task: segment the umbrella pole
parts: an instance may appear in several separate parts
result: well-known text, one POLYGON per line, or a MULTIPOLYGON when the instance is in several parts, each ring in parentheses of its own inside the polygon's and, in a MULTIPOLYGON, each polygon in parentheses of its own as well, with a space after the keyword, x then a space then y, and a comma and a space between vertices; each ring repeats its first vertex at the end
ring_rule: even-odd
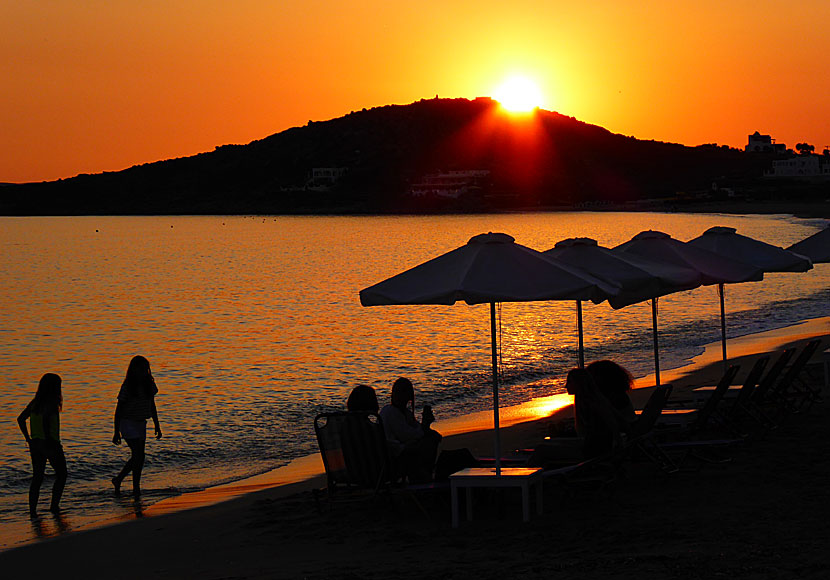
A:
POLYGON ((724 284, 720 283, 718 286, 718 291, 720 299, 721 322, 722 344, 722 353, 724 373, 727 371, 727 353, 726 332, 725 311, 724 288, 724 284))
POLYGON ((582 307, 581 300, 577 300, 576 302, 578 322, 578 364, 579 368, 584 368, 584 353, 583 332, 583 328, 582 307))
POLYGON ((653 337, 655 367, 655 376, 656 386, 660 388, 660 377, 659 356, 657 323, 658 299, 659 298, 655 297, 651 300, 652 306, 653 337))
POLYGON ((495 462, 497 475, 501 475, 501 452, 499 426, 498 371, 498 360, 496 324, 496 306, 494 302, 490 302, 491 332, 492 368, 494 412, 493 418, 494 428, 495 462))

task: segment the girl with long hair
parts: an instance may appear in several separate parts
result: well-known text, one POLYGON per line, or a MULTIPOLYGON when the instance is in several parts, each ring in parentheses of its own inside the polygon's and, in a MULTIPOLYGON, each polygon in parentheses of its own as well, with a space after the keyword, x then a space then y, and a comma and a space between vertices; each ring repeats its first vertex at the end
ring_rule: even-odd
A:
POLYGON ((162 436, 154 397, 158 392, 150 367, 149 361, 141 355, 133 357, 129 364, 125 379, 120 389, 114 417, 114 433, 112 443, 119 446, 123 437, 130 449, 130 457, 120 472, 111 481, 118 494, 123 480, 132 471, 133 493, 136 497, 141 494, 140 481, 145 459, 146 429, 146 420, 152 418, 155 429, 155 437, 160 440, 162 436))
POLYGON ((43 482, 47 460, 53 468, 55 475, 49 511, 59 513, 59 504, 65 485, 67 477, 66 461, 60 439, 60 415, 63 401, 60 376, 53 373, 46 373, 41 378, 34 398, 19 415, 17 421, 30 450, 33 472, 33 476, 29 491, 29 510, 32 517, 36 517, 40 488, 43 482), (31 429, 27 429, 27 418, 31 429))

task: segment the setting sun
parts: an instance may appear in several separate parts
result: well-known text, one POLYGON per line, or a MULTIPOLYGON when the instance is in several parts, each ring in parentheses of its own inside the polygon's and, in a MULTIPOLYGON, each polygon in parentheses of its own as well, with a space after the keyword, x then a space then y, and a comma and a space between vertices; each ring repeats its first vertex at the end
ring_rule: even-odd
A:
POLYGON ((528 112, 542 105, 542 95, 540 90, 536 83, 526 77, 520 76, 514 76, 509 78, 498 87, 494 93, 493 98, 500 103, 502 107, 511 112, 528 112))

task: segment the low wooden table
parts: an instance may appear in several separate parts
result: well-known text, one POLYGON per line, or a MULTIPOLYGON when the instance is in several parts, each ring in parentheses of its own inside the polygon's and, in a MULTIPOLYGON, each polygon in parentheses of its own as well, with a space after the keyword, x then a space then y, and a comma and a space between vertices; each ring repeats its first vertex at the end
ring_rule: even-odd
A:
POLYGON ((471 488, 478 487, 519 487, 522 492, 522 499, 523 521, 527 523, 530 519, 530 487, 536 485, 536 499, 537 514, 541 514, 543 506, 542 468, 513 468, 501 468, 500 474, 496 474, 496 468, 467 468, 450 475, 452 512, 452 527, 457 528, 459 524, 459 511, 458 498, 459 488, 469 488, 466 495, 466 506, 467 520, 472 521, 472 507, 471 488))

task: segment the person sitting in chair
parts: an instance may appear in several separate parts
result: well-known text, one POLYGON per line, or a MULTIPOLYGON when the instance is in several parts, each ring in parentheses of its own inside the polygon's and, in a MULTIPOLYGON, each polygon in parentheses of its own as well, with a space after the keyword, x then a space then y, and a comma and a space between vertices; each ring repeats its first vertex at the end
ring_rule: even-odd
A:
POLYGON ((401 377, 394 382, 391 394, 391 402, 381 409, 380 414, 390 454, 397 465, 400 474, 408 478, 411 483, 431 481, 438 447, 443 436, 429 427, 435 420, 430 406, 424 406, 421 423, 417 421, 414 414, 414 388, 411 380, 401 377))
POLYGON ((608 360, 601 360, 590 363, 586 369, 590 374, 599 390, 612 407, 620 432, 628 433, 637 416, 630 398, 628 394, 633 385, 633 379, 629 371, 615 362, 608 360))

